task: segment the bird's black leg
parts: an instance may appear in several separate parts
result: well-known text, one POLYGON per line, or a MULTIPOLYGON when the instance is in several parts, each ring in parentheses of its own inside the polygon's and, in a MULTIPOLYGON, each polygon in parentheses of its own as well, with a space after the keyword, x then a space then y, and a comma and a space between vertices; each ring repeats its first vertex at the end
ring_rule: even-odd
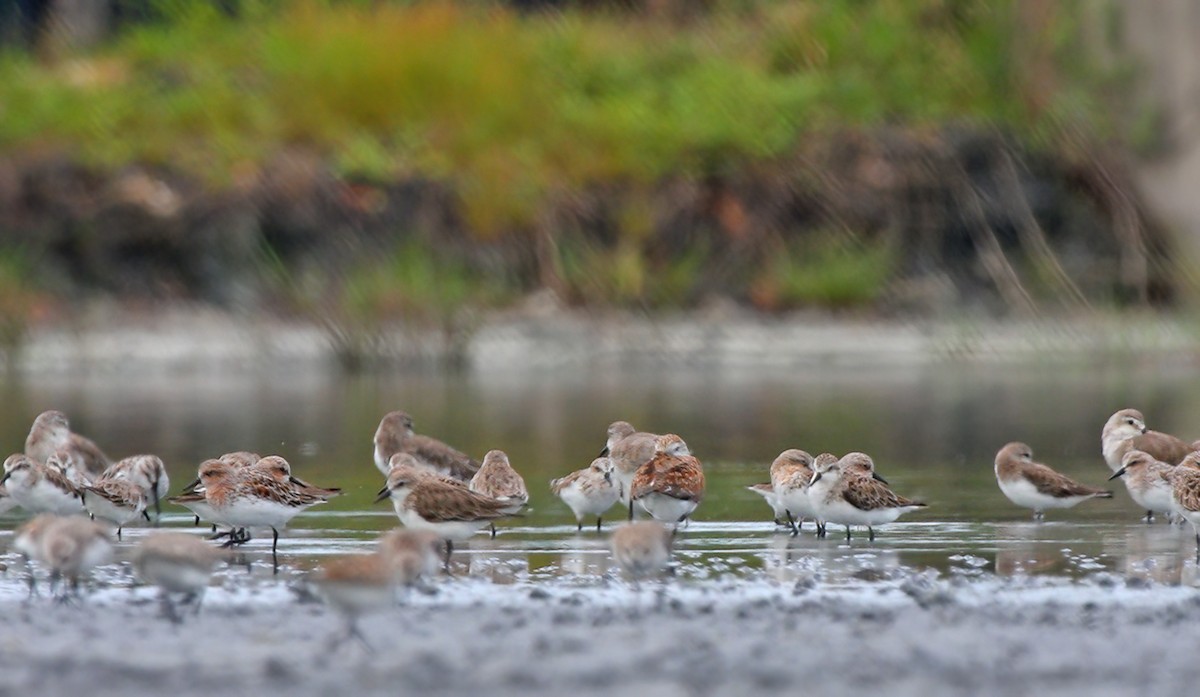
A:
POLYGON ((272 553, 274 572, 276 574, 278 573, 279 567, 277 555, 277 545, 279 537, 278 529, 272 527, 273 536, 272 553))
POLYGON ((790 510, 786 510, 787 522, 792 532, 792 536, 798 535, 799 531, 797 526, 793 515, 790 510))
POLYGON ((872 526, 868 526, 869 537, 869 541, 874 541, 875 539, 875 534, 872 526))
POLYGON ((846 527, 846 540, 849 541, 851 540, 851 526, 847 524, 846 527))
POLYGON ((602 516, 598 516, 597 519, 596 526, 596 530, 598 533, 601 532, 602 526, 602 516))

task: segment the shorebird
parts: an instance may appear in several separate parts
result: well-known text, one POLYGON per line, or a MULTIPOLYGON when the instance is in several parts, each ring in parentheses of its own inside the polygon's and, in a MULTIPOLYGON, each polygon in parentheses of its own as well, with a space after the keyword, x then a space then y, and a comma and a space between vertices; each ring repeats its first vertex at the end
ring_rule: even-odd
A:
POLYGON ((281 456, 273 455, 258 459, 254 464, 249 466, 247 470, 264 474, 280 485, 290 485, 313 495, 328 499, 336 497, 342 493, 342 489, 318 487, 294 476, 290 464, 281 456))
POLYGON ((619 498, 617 487, 612 480, 612 463, 608 457, 598 457, 586 468, 575 471, 561 478, 551 480, 550 485, 551 491, 556 495, 571 509, 577 520, 577 531, 582 531, 584 516, 596 516, 596 532, 601 530, 603 514, 616 503, 619 498))
POLYGON ((86 468, 82 460, 65 449, 61 449, 51 454, 43 463, 49 468, 57 471, 63 475, 77 488, 92 483, 99 475, 95 475, 86 468))
POLYGON ((790 526, 787 519, 788 513, 777 495, 771 482, 764 482, 744 487, 748 490, 762 497, 767 504, 772 508, 773 520, 776 526, 790 526))
POLYGON ((26 455, 18 453, 9 456, 4 463, 4 475, 0 483, 5 485, 10 496, 31 513, 51 513, 66 515, 83 512, 83 506, 78 489, 58 470, 36 462, 26 455))
POLYGON ((624 421, 616 421, 608 427, 606 444, 600 455, 609 457, 613 467, 613 478, 617 484, 620 501, 628 507, 630 501, 630 489, 632 480, 638 469, 653 459, 656 453, 656 444, 657 434, 636 431, 632 425, 624 421))
POLYGON ((345 633, 341 636, 335 636, 331 641, 331 649, 351 638, 356 638, 369 652, 374 653, 374 649, 359 629, 358 622, 363 615, 391 606, 395 601, 395 571, 391 560, 379 553, 371 553, 336 558, 325 563, 310 578, 330 606, 334 608, 345 620, 345 633))
POLYGON ((183 594, 185 603, 194 600, 196 613, 198 613, 215 565, 227 557, 222 551, 192 535, 172 532, 157 532, 149 535, 140 542, 132 557, 133 567, 141 581, 160 587, 164 614, 169 619, 176 622, 181 620, 171 599, 171 593, 183 594))
POLYGON ((121 540, 121 531, 124 526, 141 516, 149 517, 146 513, 147 497, 143 489, 130 480, 107 477, 102 477, 91 484, 80 488, 80 497, 86 510, 92 517, 108 521, 115 524, 117 540, 121 540))
POLYGON ((381 421, 374 436, 374 460, 377 467, 385 476, 389 474, 389 463, 394 454, 404 452, 413 455, 420 464, 442 474, 466 481, 470 481, 481 465, 465 454, 436 439, 414 433, 412 417, 403 411, 394 411, 385 415, 381 421))
POLYGON ((1178 467, 1172 474, 1172 511, 1191 524, 1195 535, 1197 545, 1196 556, 1200 564, 1200 470, 1190 464, 1178 467))
POLYGON ((424 470, 405 466, 395 466, 390 470, 387 482, 374 501, 378 503, 390 498, 394 509, 401 523, 410 529, 432 531, 446 541, 446 567, 448 568, 454 541, 466 539, 498 519, 508 516, 511 503, 497 500, 476 493, 461 485, 451 484, 424 470))
POLYGON ((6 514, 19 506, 18 502, 9 495, 6 485, 0 483, 0 515, 6 514))
POLYGON ((1184 441, 1172 435, 1147 429, 1142 413, 1135 409, 1122 409, 1111 415, 1102 430, 1102 451, 1106 462, 1112 471, 1120 470, 1124 455, 1131 450, 1141 450, 1155 459, 1174 465, 1178 464, 1191 452, 1196 450, 1195 445, 1184 441))
POLYGON ((110 463, 109 459, 93 441, 76 433, 71 432, 68 419, 62 412, 52 410, 41 413, 33 422, 25 444, 25 453, 36 461, 43 464, 57 451, 64 451, 80 462, 83 468, 93 475, 101 475, 110 463))
POLYGON ((640 521, 621 525, 613 532, 610 542, 613 558, 627 575, 636 580, 659 574, 668 569, 674 533, 672 529, 656 521, 640 521))
POLYGON ((128 480, 143 490, 154 507, 156 514, 161 515, 161 500, 169 494, 170 480, 163 462, 157 455, 143 454, 124 458, 115 463, 106 470, 103 476, 107 478, 128 480))
POLYGON ((1132 499, 1147 512, 1144 519, 1148 524, 1153 521, 1155 512, 1170 514, 1172 510, 1172 486, 1171 477, 1177 466, 1157 460, 1145 452, 1138 450, 1129 450, 1122 459, 1122 466, 1108 480, 1122 478, 1132 499))
POLYGON ((14 531, 11 546, 11 550, 21 555, 26 568, 26 580, 29 594, 31 597, 36 594, 36 579, 29 561, 39 558, 41 541, 45 531, 53 521, 59 519, 58 515, 47 513, 41 513, 28 520, 14 531))
MULTIPOLYGON (((64 578, 69 581, 71 591, 78 596, 80 578, 94 568, 111 562, 113 558, 113 546, 104 527, 79 514, 54 518, 43 529, 33 558, 50 571, 51 593, 59 579, 64 578)), ((66 599, 66 588, 59 599, 66 599)))
POLYGON ((1028 445, 1018 442, 1010 442, 998 451, 994 464, 997 481, 1001 490, 1008 499, 1019 506, 1030 508, 1034 510, 1036 520, 1042 520, 1047 508, 1070 508, 1083 501, 1094 498, 1113 498, 1110 491, 1077 483, 1047 466, 1033 461, 1032 451, 1028 445))
POLYGON ((411 586, 423 579, 437 575, 441 564, 441 557, 446 544, 437 533, 429 530, 394 529, 382 535, 378 541, 377 550, 389 563, 393 572, 394 581, 401 586, 411 586))
POLYGON ((900 515, 926 506, 926 504, 902 497, 893 492, 887 484, 863 473, 874 468, 873 463, 865 453, 851 452, 836 462, 823 463, 817 467, 810 484, 809 495, 818 518, 826 523, 830 522, 845 525, 847 541, 851 539, 851 525, 862 525, 867 527, 870 541, 875 539, 874 526, 894 522, 900 515))
MULTIPOLYGON (((218 460, 209 460, 200 468, 200 477, 207 503, 217 521, 226 523, 233 528, 270 527, 273 533, 272 559, 278 569, 277 548, 280 527, 284 527, 295 515, 312 506, 327 502, 330 498, 309 487, 299 485, 289 480, 281 482, 270 473, 253 467, 235 471, 234 467, 218 460)), ((228 544, 236 544, 249 539, 236 537, 231 533, 228 544)))
POLYGON ((803 518, 815 518, 815 512, 808 496, 808 490, 813 474, 813 458, 809 453, 798 449, 788 449, 777 456, 770 467, 771 482, 776 496, 784 509, 789 527, 794 535, 798 534, 803 518))
POLYGON ((633 503, 637 503, 655 519, 677 524, 690 517, 704 497, 705 489, 705 478, 701 464, 690 452, 685 442, 676 434, 666 434, 656 438, 656 454, 652 460, 638 469, 630 484, 630 520, 633 514, 633 503))
MULTIPOLYGON (((469 489, 474 492, 509 504, 506 512, 515 514, 525 506, 529 497, 525 482, 519 473, 512 467, 506 454, 502 451, 493 449, 486 454, 482 464, 469 483, 469 489)), ((493 522, 490 527, 492 537, 496 537, 496 529, 493 522)))

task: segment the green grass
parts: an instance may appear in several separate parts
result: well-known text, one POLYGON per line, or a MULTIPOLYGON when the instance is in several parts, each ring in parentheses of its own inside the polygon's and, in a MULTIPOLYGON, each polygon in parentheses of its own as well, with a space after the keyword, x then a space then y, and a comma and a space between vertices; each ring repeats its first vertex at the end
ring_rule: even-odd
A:
POLYGON ((896 252, 886 241, 866 243, 830 235, 814 236, 813 241, 782 252, 770 261, 765 272, 754 285, 753 293, 758 304, 769 309, 814 306, 830 308, 851 308, 869 305, 881 297, 893 272, 896 252))
POLYGON ((452 182, 460 193, 471 229, 484 237, 530 223, 549 195, 598 182, 651 183, 665 176, 703 176, 787 153, 820 131, 901 122, 918 126, 959 118, 1030 126, 1037 116, 1025 112, 1013 67, 1014 15, 1008 2, 925 0, 776 2, 760 0, 680 26, 623 15, 520 16, 486 3, 243 2, 237 20, 219 14, 204 3, 164 3, 168 20, 131 31, 95 54, 47 66, 21 54, 0 57, 0 149, 51 145, 79 153, 93 163, 114 167, 133 161, 168 164, 219 183, 236 181, 283 147, 301 145, 321 151, 343 174, 382 179, 411 174, 452 182))

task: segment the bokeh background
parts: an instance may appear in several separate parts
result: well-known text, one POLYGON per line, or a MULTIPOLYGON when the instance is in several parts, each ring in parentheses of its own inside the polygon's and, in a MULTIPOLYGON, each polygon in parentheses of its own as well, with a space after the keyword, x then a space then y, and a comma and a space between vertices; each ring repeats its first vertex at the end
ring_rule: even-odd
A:
POLYGON ((750 518, 766 510, 740 486, 759 480, 772 456, 787 447, 873 453, 898 486, 943 502, 937 517, 1011 511, 993 488, 991 456, 1006 440, 1027 439, 1046 460, 1085 478, 1099 478, 1099 428, 1112 410, 1138 405, 1156 427, 1191 436, 1196 338, 1194 249, 1200 237, 1200 100, 1200 8, 1172 0, 1065 2, 950 0, 621 0, 493 2, 324 0, 10 0, 0 5, 0 342, 4 359, 3 445, 17 450, 34 414, 57 407, 114 456, 158 451, 183 482, 200 459, 238 448, 285 454, 317 480, 355 488, 333 508, 360 509, 379 483, 369 463, 371 434, 383 413, 402 407, 428 432, 478 456, 494 446, 508 450, 535 490, 534 524, 551 508, 543 481, 588 464, 611 420, 682 434, 711 466, 719 491, 699 517, 750 518), (912 343, 926 331, 940 338, 923 348, 912 343))

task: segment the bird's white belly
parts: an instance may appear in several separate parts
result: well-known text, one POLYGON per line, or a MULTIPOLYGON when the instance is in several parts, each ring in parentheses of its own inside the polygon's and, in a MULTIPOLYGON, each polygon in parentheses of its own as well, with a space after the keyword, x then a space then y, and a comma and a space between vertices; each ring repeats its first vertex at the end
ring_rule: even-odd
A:
POLYGON ((680 499, 656 493, 650 493, 638 499, 638 504, 655 519, 666 522, 675 523, 690 515, 696 508, 698 504, 694 501, 680 499))
POLYGON ((1001 490, 1010 501, 1017 505, 1039 511, 1054 508, 1069 508, 1090 497, 1086 496, 1072 496, 1059 498, 1042 493, 1031 483, 1023 477, 1018 477, 1012 480, 997 479, 1001 490))
POLYGON ((488 525, 490 521, 485 520, 477 521, 446 521, 432 522, 426 520, 412 510, 396 505, 396 512, 401 523, 410 529, 432 531, 444 539, 451 540, 462 540, 470 537, 488 525))

